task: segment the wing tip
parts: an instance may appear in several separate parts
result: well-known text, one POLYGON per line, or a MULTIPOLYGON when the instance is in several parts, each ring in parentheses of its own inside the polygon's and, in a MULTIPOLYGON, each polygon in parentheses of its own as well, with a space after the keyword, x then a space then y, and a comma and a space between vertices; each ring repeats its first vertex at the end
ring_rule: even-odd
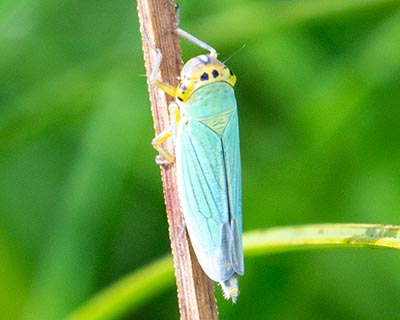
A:
POLYGON ((231 222, 231 246, 230 250, 231 256, 230 254, 231 263, 233 270, 239 275, 243 275, 244 273, 244 261, 242 244, 241 231, 238 226, 238 224, 237 219, 233 218, 231 222))

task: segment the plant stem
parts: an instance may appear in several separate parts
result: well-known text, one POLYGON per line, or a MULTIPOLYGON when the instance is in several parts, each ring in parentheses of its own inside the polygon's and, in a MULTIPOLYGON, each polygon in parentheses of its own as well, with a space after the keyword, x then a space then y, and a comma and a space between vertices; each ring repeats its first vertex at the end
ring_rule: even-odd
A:
MULTIPOLYGON (((184 224, 183 216, 180 208, 176 183, 175 167, 172 165, 161 167, 161 171, 167 214, 172 253, 174 258, 175 275, 177 285, 180 315, 182 320, 211 319, 218 319, 215 301, 213 283, 202 271, 192 250, 186 233, 182 235, 184 224)), ((176 28, 176 17, 174 5, 172 0, 138 0, 138 10, 146 71, 148 78, 153 69, 156 56, 154 46, 161 50, 164 58, 162 62, 158 79, 163 82, 176 85, 176 81, 182 66, 180 48, 176 28)), ((155 130, 157 134, 169 127, 168 103, 170 102, 165 93, 153 86, 149 85, 149 91, 155 130)), ((167 143, 166 148, 172 148, 167 143)))
MULTIPOLYGON (((243 238, 244 244, 244 250, 246 255, 260 256, 297 250, 304 250, 331 247, 341 248, 362 247, 400 249, 400 226, 371 224, 316 224, 310 225, 279 227, 245 233, 243 238)), ((171 257, 167 256, 130 274, 98 294, 74 312, 67 320, 86 320, 117 319, 128 311, 133 311, 137 307, 151 299, 155 295, 165 290, 171 282, 172 276, 172 264, 171 257)))
POLYGON ((305 225, 285 227, 278 227, 257 231, 252 231, 245 234, 244 239, 244 248, 246 255, 257 255, 272 254, 282 252, 287 252, 297 250, 306 250, 314 248, 339 247, 339 248, 360 247, 376 247, 396 249, 400 249, 400 226, 391 225, 369 224, 315 224, 311 225, 305 225))

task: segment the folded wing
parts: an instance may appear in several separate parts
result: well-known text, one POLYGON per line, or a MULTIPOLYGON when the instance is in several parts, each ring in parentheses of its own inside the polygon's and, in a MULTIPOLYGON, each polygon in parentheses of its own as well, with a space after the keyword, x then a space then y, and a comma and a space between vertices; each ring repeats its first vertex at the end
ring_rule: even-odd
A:
POLYGON ((186 224, 193 247, 200 263, 207 275, 213 280, 218 282, 228 280, 234 273, 243 274, 243 259, 241 233, 242 226, 241 215, 241 175, 237 110, 235 109, 231 115, 222 134, 217 133, 200 121, 193 120, 180 126, 180 132, 177 138, 177 175, 180 199, 185 218, 186 224))

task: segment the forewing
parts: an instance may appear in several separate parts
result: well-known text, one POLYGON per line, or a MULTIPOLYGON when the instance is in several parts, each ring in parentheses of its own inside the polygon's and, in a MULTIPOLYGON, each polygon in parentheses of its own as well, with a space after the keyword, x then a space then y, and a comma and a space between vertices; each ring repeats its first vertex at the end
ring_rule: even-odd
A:
POLYGON ((199 261, 207 275, 215 281, 223 281, 229 279, 234 273, 243 274, 242 225, 241 172, 237 110, 234 109, 224 131, 222 137, 201 122, 193 121, 180 124, 177 142, 177 174, 180 199, 191 241, 199 261))
POLYGON ((242 275, 244 272, 244 268, 242 242, 242 195, 241 172, 240 149, 238 119, 237 110, 235 110, 232 115, 230 121, 229 121, 222 137, 224 155, 227 181, 227 188, 229 197, 230 215, 230 253, 232 266, 236 273, 242 275))
POLYGON ((214 281, 223 281, 229 278, 233 273, 230 250, 231 230, 229 215, 229 193, 227 189, 226 169, 224 157, 225 156, 222 138, 202 123, 197 121, 190 121, 189 123, 181 124, 178 130, 176 157, 176 163, 179 193, 181 204, 190 238, 197 257, 206 274, 214 281))

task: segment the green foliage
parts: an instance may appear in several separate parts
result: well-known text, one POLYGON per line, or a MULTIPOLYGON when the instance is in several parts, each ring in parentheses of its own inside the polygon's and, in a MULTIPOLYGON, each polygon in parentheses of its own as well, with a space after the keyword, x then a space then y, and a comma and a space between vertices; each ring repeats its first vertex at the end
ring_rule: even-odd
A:
MULTIPOLYGON (((150 144, 153 134, 139 33, 134 1, 17 1, 3 1, 0 9, 0 319, 59 319, 123 276, 157 259, 170 250, 159 173, 150 144)), ((244 191, 244 229, 250 230, 279 225, 327 222, 354 222, 400 224, 400 125, 400 49, 400 0, 344 0, 184 1, 180 3, 182 27, 215 47, 223 60, 246 42, 247 47, 227 62, 239 77, 236 89, 240 116, 244 191)), ((397 318, 400 258, 396 252, 351 249, 346 251, 300 252, 264 257, 247 257, 246 274, 241 280, 241 294, 235 307, 225 302, 216 288, 221 319, 388 319, 397 318)), ((177 319, 178 313, 173 285, 168 292, 131 313, 131 319, 177 319)), ((200 51, 187 43, 182 43, 185 60, 200 51)))

